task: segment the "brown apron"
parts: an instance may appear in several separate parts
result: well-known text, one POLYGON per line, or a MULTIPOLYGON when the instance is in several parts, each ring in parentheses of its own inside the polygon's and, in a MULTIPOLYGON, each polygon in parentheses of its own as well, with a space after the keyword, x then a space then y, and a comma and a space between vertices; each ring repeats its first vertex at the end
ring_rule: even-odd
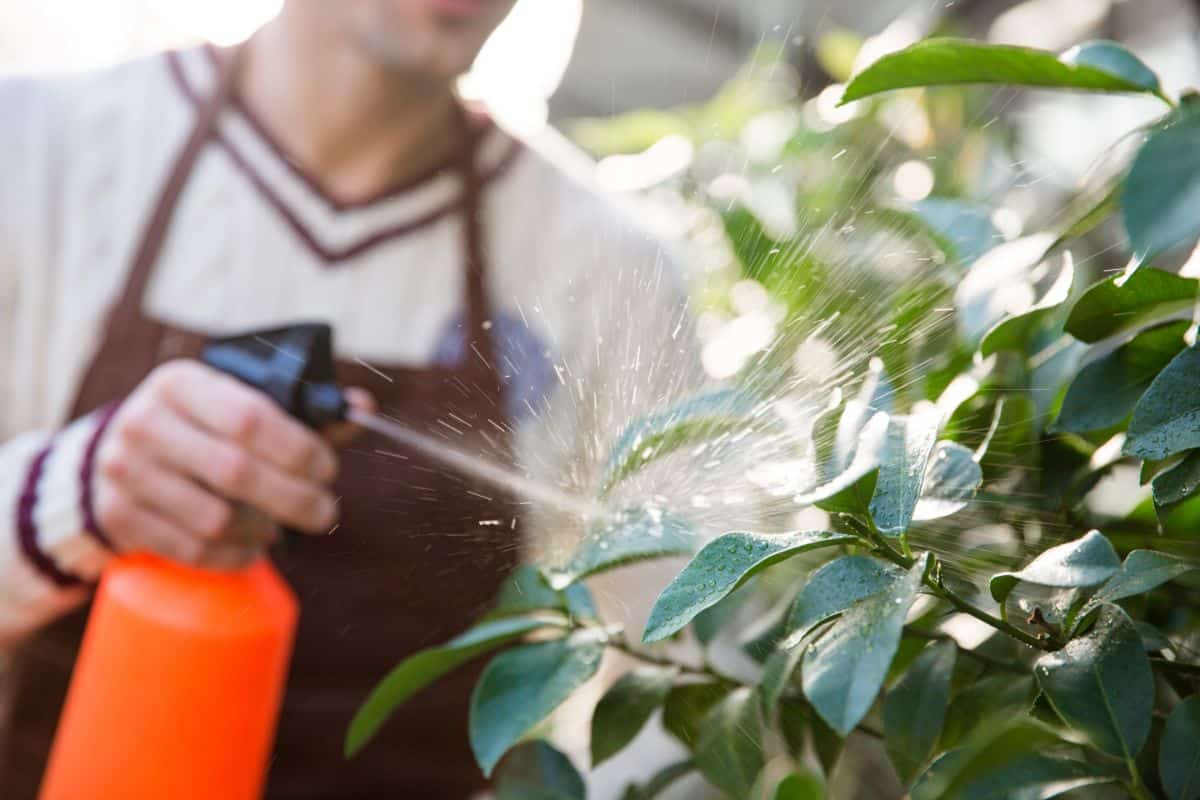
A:
MULTIPOLYGON (((480 666, 464 669, 412 699, 358 757, 346 762, 340 752, 348 721, 371 687, 399 658, 461 632, 491 600, 502 579, 517 563, 516 505, 390 442, 364 436, 342 455, 339 481, 341 525, 333 534, 278 548, 273 561, 297 593, 301 606, 299 629, 267 790, 270 798, 465 798, 485 785, 467 745, 467 701, 480 666)), ((464 114, 465 143, 460 158, 464 197, 465 294, 467 355, 455 366, 416 369, 338 362, 339 381, 371 390, 385 413, 424 428, 445 417, 464 435, 456 442, 495 454, 508 448, 501 413, 501 381, 491 355, 474 131, 464 114)), ((170 173, 145 230, 124 289, 109 315, 104 339, 79 388, 72 417, 85 414, 130 393, 156 365, 173 358, 196 357, 207 340, 203 333, 181 330, 144 315, 143 299, 178 196, 233 88, 237 54, 222 59, 216 89, 198 114, 192 133, 170 173)), ((3 800, 33 798, 43 769, 86 618, 84 609, 39 632, 18 655, 18 688, 0 781, 3 800)), ((421 298, 395 298, 398 312, 421 298)))

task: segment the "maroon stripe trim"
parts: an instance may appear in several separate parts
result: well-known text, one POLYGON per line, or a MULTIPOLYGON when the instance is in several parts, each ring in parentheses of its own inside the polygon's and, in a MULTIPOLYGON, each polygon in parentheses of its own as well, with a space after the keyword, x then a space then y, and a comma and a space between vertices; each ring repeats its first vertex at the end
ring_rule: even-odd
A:
POLYGON ((120 400, 109 404, 97 412, 94 429, 86 445, 80 470, 80 495, 79 504, 83 522, 84 530, 106 548, 113 551, 114 547, 109 536, 101 528, 95 515, 93 481, 95 458, 99 443, 120 405, 120 400))
MULTIPOLYGON (((455 199, 416 218, 384 229, 343 248, 328 248, 317 239, 313 232, 271 187, 221 131, 214 129, 213 138, 225 151, 235 166, 270 204, 294 233, 317 258, 327 266, 335 265, 360 255, 370 249, 396 238, 410 234, 463 209, 465 198, 462 193, 455 199)), ((166 54, 170 71, 179 90, 192 105, 199 107, 201 100, 184 75, 177 51, 171 51, 166 54)), ((480 187, 503 176, 525 149, 515 140, 500 161, 480 175, 480 187)))
POLYGON ((61 570, 49 556, 41 548, 38 542, 38 530, 33 516, 38 497, 38 486, 47 460, 53 448, 52 440, 35 457, 29 469, 17 506, 17 530, 20 547, 25 556, 41 575, 60 587, 76 586, 83 583, 79 578, 61 570))
MULTIPOLYGON (((351 201, 339 200, 321 184, 320 180, 293 157, 257 114, 235 91, 230 100, 231 106, 237 110, 264 143, 291 172, 314 193, 333 209, 339 212, 362 209, 391 199, 431 181, 452 167, 456 161, 451 157, 414 176, 378 191, 364 198, 351 201)), ((216 47, 210 43, 204 43, 203 50, 215 69, 218 57, 216 47)), ((481 119, 481 126, 490 127, 491 121, 485 117, 481 119)))

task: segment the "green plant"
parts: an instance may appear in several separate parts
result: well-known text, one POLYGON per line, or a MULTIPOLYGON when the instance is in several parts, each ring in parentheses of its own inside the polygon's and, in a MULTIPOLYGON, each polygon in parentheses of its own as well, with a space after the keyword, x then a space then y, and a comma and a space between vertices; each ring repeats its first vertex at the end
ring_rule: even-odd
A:
MULTIPOLYGON (((690 755, 625 795, 645 799, 691 771, 731 797, 820 797, 822 781, 852 732, 883 739, 897 774, 916 798, 1045 798, 1107 784, 1139 798, 1200 798, 1200 663, 1194 655, 1200 575, 1200 353, 1194 346, 1198 280, 1158 270, 1151 264, 1200 237, 1200 107, 1190 95, 1172 102, 1149 67, 1114 42, 1092 42, 1064 54, 935 38, 882 58, 847 84, 842 101, 875 104, 841 130, 795 133, 786 146, 798 153, 863 139, 891 89, 922 91, 928 103, 946 100, 931 85, 997 83, 1147 94, 1167 106, 1117 180, 1041 232, 1004 242, 980 205, 942 194, 908 206, 877 203, 869 216, 892 234, 937 255, 930 273, 886 286, 888 336, 860 355, 880 358, 853 398, 833 396, 803 433, 813 474, 792 505, 824 509, 828 529, 773 532, 732 531, 700 544, 684 520, 651 507, 627 509, 597 524, 562 567, 545 571, 524 567, 480 625, 444 646, 410 656, 376 688, 351 727, 346 749, 352 754, 405 698, 463 661, 500 647, 472 696, 471 743, 485 772, 500 766, 500 797, 582 798, 583 784, 571 762, 536 736, 538 724, 593 674, 606 647, 642 662, 603 697, 592 721, 592 765, 622 750, 656 710, 690 755), (659 596, 638 644, 599 618, 580 578, 640 560, 684 553, 692 559, 659 596), (789 567, 804 580, 770 592, 779 600, 745 648, 762 666, 750 680, 700 660, 685 660, 661 643, 691 634, 703 645, 734 628, 749 596, 789 567), (1122 273, 1085 287, 1066 249, 1118 216, 1132 256, 1122 273), (1137 462, 1150 495, 1127 515, 1096 510, 1094 487, 1137 462), (1009 552, 967 544, 968 534, 982 523, 1003 524, 1009 552), (792 763, 788 776, 768 778, 763 765, 780 753, 792 763), (1024 301, 1016 312, 992 301, 1016 287, 1024 301), (968 618, 987 634, 968 639, 955 633, 968 618), (929 310, 947 303, 956 311, 930 326, 929 310)), ((854 298, 830 299, 829 266, 798 233, 773 235, 747 205, 715 205, 741 274, 764 285, 796 321, 855 307, 854 298)), ((611 452, 604 493, 664 454, 760 422, 762 359, 744 371, 743 390, 692 399, 632 425, 611 452)), ((828 230, 869 178, 859 174, 797 189, 797 208, 828 230)), ((933 145, 958 150, 978 132, 962 129, 933 145)))

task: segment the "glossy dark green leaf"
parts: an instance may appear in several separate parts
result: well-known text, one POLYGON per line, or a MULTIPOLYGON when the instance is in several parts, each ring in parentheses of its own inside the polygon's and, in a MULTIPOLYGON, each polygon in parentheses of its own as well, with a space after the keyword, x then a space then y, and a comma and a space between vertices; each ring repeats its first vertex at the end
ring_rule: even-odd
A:
MULTIPOLYGON (((876 486, 880 454, 888 428, 888 415, 882 412, 874 412, 858 428, 839 421, 837 438, 842 440, 839 453, 834 450, 833 433, 821 433, 818 429, 822 421, 834 418, 833 414, 825 415, 814 428, 814 437, 819 445, 828 444, 829 453, 817 453, 821 461, 817 474, 818 481, 814 487, 796 496, 793 501, 797 506, 814 505, 829 512, 858 513, 865 511, 876 486)), ((849 404, 841 415, 843 421, 854 414, 856 408, 849 404)))
POLYGON ((718 602, 752 576, 771 565, 805 551, 856 541, 854 537, 820 530, 775 534, 761 534, 749 532, 733 532, 725 534, 708 543, 660 594, 650 613, 642 641, 650 642, 659 641, 682 629, 700 612, 718 602))
POLYGON ((695 534, 687 521, 670 513, 652 507, 624 509, 594 523, 568 562, 560 568, 545 570, 548 582, 555 589, 565 589, 582 578, 641 561, 671 556, 690 555, 696 546, 695 534))
POLYGON ((685 760, 672 763, 661 769, 643 784, 630 785, 622 795, 621 800, 650 800, 658 796, 681 778, 695 771, 695 766, 691 758, 685 760))
POLYGON ((791 649, 816 626, 841 613, 863 599, 891 590, 905 575, 903 570, 891 564, 865 556, 854 555, 841 557, 826 564, 814 571, 796 599, 788 615, 785 629, 789 635, 783 646, 791 649))
POLYGON ((1157 93, 1157 80, 1151 85, 1146 77, 1154 75, 1137 58, 1114 43, 1090 43, 1068 52, 1061 58, 1047 51, 1007 45, 992 45, 968 40, 941 38, 922 41, 898 52, 883 56, 852 79, 841 98, 844 103, 882 92, 900 88, 957 84, 999 84, 1114 92, 1157 93), (1118 57, 1117 51, 1125 52, 1125 57, 1118 57))
POLYGON ((762 746, 763 723, 758 704, 749 688, 742 687, 733 691, 717 704, 705 718, 694 753, 695 766, 708 781, 734 797, 747 797, 765 762, 762 746))
POLYGON ((1194 450, 1176 465, 1156 475, 1152 481, 1152 492, 1155 505, 1161 507, 1172 506, 1189 498, 1200 488, 1200 450, 1194 450))
POLYGON ((494 658, 485 669, 472 693, 470 705, 469 737, 476 760, 485 775, 489 775, 502 756, 523 736, 552 712, 580 686, 595 674, 606 645, 603 632, 588 629, 577 631, 564 638, 517 647, 494 658))
POLYGON ((807 650, 803 659, 802 680, 804 693, 814 708, 833 729, 844 736, 856 727, 875 700, 900 640, 905 618, 920 586, 928 564, 928 554, 923 554, 906 575, 888 590, 863 599, 841 615, 826 634, 807 650))
POLYGON ((1128 760, 1136 756, 1149 734, 1155 695, 1154 680, 1148 659, 1136 630, 1123 610, 1114 605, 1106 604, 1100 608, 1095 624, 1087 633, 1068 642, 1062 650, 1043 654, 1035 664, 1035 673, 1040 687, 1058 715, 1069 725, 1087 736, 1094 745, 1108 753, 1128 760))
POLYGON ((947 711, 939 749, 955 748, 963 744, 980 725, 980 721, 994 717, 1005 719, 1015 719, 1023 717, 1030 708, 1035 694, 1034 680, 1031 675, 992 674, 984 677, 967 686, 953 698, 947 711))
POLYGON ((533 740, 516 746, 501 763, 496 773, 494 792, 495 800, 586 800, 586 788, 582 777, 568 758, 562 753, 543 740, 533 740))
POLYGON ((721 601, 698 614, 692 621, 692 631, 698 641, 703 645, 709 645, 737 615, 749 599, 755 596, 752 579, 721 601))
POLYGON ((789 773, 777 784, 771 796, 772 800, 825 800, 826 795, 824 783, 815 775, 807 771, 789 773))
POLYGON ((1088 288, 1073 305, 1065 325, 1065 330, 1080 341, 1093 342, 1127 331, 1191 308, 1196 301, 1200 280, 1182 277, 1156 269, 1143 268, 1130 275, 1121 275, 1103 280, 1088 288))
POLYGON ((676 670, 644 666, 626 673, 608 690, 598 703, 593 714, 591 726, 591 755, 593 768, 619 752, 633 740, 654 712, 664 703, 676 676, 676 670))
POLYGON ((1028 756, 1045 752, 1048 746, 1061 743, 1061 738, 1050 726, 1024 715, 1001 715, 988 708, 984 716, 973 721, 971 732, 960 746, 942 755, 918 778, 911 791, 911 800, 977 800, 970 786, 976 781, 987 781, 989 777, 1028 756))
POLYGON ((1158 763, 1160 778, 1170 800, 1197 800, 1200 796, 1200 695, 1194 695, 1176 706, 1168 719, 1160 748, 1158 763))
POLYGON ((551 616, 522 616, 496 619, 482 623, 443 645, 423 650, 405 659, 379 682, 355 715, 349 727, 344 747, 346 756, 353 756, 365 746, 394 711, 413 695, 450 671, 488 651, 518 639, 535 630, 549 626, 562 626, 565 620, 551 616))
POLYGON ((663 726, 673 736, 690 749, 695 747, 702 729, 703 722, 709 711, 731 691, 732 687, 726 684, 708 683, 690 683, 676 685, 669 693, 663 707, 663 726))
POLYGON ((1098 590, 1094 600, 1112 602, 1146 592, 1194 570, 1200 569, 1200 564, 1171 554, 1148 550, 1134 550, 1127 555, 1119 571, 1098 590))
POLYGON ((935 412, 890 418, 887 432, 880 460, 879 474, 869 507, 870 512, 879 531, 887 536, 899 536, 908 529, 921 494, 925 475, 936 440, 940 416, 935 412))
MULTIPOLYGON (((970 503, 983 481, 983 473, 977 459, 982 457, 982 453, 977 453, 955 442, 943 441, 937 443, 928 463, 919 500, 913 513, 913 521, 926 521, 942 518, 956 513, 970 503)), ((980 448, 986 448, 985 442, 980 448)))
POLYGON ((1110 542, 1098 531, 1091 531, 1079 539, 1053 547, 1045 551, 1022 570, 1015 572, 1003 572, 992 577, 989 586, 992 597, 999 603, 1003 604, 1016 585, 1022 581, 1038 585, 1061 588, 1088 587, 1103 583, 1119 570, 1121 563, 1110 542))
POLYGON ((600 495, 607 494, 613 486, 644 468, 648 464, 681 448, 718 438, 750 427, 753 423, 752 414, 757 401, 740 389, 722 389, 688 398, 671 408, 635 421, 620 434, 609 455, 600 495))
POLYGON ((804 652, 803 644, 790 647, 779 647, 773 650, 764 664, 762 677, 759 688, 759 695, 765 716, 770 716, 772 710, 780 700, 804 652))
POLYGON ((589 591, 583 584, 573 584, 563 591, 557 591, 551 588, 540 570, 534 566, 526 564, 521 566, 504 582, 497 597, 496 604, 488 618, 525 614, 540 610, 558 611, 578 618, 596 618, 598 614, 589 591))
MULTIPOLYGON (((1083 762, 1034 753, 1016 758, 997 767, 977 770, 978 774, 961 782, 961 787, 936 796, 940 800, 1049 800, 1069 792, 1114 781, 1115 777, 1101 767, 1083 762)), ((932 779, 938 777, 939 769, 948 771, 964 761, 970 754, 963 751, 950 751, 937 761, 930 771, 932 779)), ((912 800, 934 800, 925 785, 914 788, 912 800)))
POLYGON ((1195 391, 1200 382, 1200 349, 1189 347, 1178 354, 1157 376, 1135 406, 1132 418, 1128 426, 1124 453, 1146 459, 1159 459, 1200 446, 1200 392, 1195 391))
POLYGON ((1151 133, 1136 155, 1124 183, 1121 202, 1123 220, 1136 261, 1144 262, 1158 254, 1182 246, 1190 246, 1200 234, 1200 222, 1195 213, 1196 199, 1200 194, 1200 112, 1185 103, 1162 125, 1151 133))
POLYGON ((905 783, 912 781, 931 754, 941 732, 945 717, 956 656, 956 647, 953 642, 945 641, 929 645, 918 656, 899 681, 886 695, 883 706, 885 740, 888 753, 898 774, 905 783))
POLYGON ((1048 289, 1044 297, 1026 311, 1006 318, 997 323, 984 335, 979 347, 980 354, 985 357, 1007 350, 1024 353, 1030 350, 1038 334, 1048 327, 1059 313, 1059 307, 1069 298, 1074 274, 1073 263, 1068 253, 1064 257, 1064 267, 1052 286, 1048 289))
POLYGON ((1056 431, 1081 433, 1114 427, 1126 419, 1155 377, 1185 346, 1183 336, 1190 323, 1180 321, 1146 329, 1112 352, 1084 366, 1070 384, 1052 429, 1056 431))

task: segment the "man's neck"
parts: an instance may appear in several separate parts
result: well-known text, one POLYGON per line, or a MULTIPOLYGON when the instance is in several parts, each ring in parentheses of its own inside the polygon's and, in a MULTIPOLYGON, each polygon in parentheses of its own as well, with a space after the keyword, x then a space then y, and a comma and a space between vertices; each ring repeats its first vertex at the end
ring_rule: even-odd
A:
POLYGON ((338 200, 349 202, 376 194, 386 187, 419 175, 450 157, 459 143, 453 83, 388 69, 339 32, 319 29, 285 13, 251 39, 237 91, 291 156, 338 200))

